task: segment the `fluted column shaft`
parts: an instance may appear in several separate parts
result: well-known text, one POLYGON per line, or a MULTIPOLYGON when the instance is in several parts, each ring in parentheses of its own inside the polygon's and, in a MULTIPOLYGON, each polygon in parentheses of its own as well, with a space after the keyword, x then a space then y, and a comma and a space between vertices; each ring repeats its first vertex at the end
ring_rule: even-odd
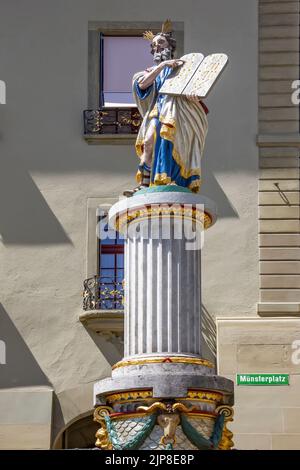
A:
POLYGON ((164 218, 149 219, 147 221, 147 230, 140 224, 140 231, 130 233, 126 241, 125 248, 125 330, 124 334, 125 352, 124 359, 134 356, 147 355, 172 355, 176 354, 201 355, 201 341, 200 337, 201 323, 201 249, 187 249, 187 240, 184 235, 184 230, 179 231, 184 237, 177 239, 175 226, 185 222, 172 219, 170 225, 170 236, 164 238, 163 229, 164 218))

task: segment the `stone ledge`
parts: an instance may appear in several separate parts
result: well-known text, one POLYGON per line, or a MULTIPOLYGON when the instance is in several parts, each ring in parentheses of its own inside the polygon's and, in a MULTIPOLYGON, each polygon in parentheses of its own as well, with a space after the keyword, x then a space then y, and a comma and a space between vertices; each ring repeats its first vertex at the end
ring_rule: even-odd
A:
POLYGON ((89 329, 94 331, 98 334, 122 336, 124 329, 124 312, 121 310, 90 310, 84 312, 79 315, 79 319, 81 323, 89 329))
POLYGON ((137 135, 138 134, 84 134, 83 137, 86 142, 90 145, 105 145, 109 144, 118 145, 132 145, 136 141, 137 135))
POLYGON ((260 147, 300 147, 300 133, 285 133, 283 134, 259 134, 257 137, 257 145, 260 147))
POLYGON ((278 317, 282 316, 293 317, 300 317, 300 303, 292 302, 273 302, 275 303, 269 302, 259 302, 257 305, 257 314, 261 317, 278 317))
POLYGON ((105 395, 113 393, 117 393, 121 391, 134 390, 139 390, 152 389, 153 397, 160 399, 174 397, 172 398, 186 397, 189 389, 195 390, 196 389, 220 392, 224 395, 223 399, 225 404, 233 405, 234 401, 234 382, 224 377, 213 375, 209 376, 203 375, 179 374, 156 374, 146 374, 128 375, 124 377, 110 378, 105 378, 94 384, 94 406, 105 404, 106 400, 105 395))

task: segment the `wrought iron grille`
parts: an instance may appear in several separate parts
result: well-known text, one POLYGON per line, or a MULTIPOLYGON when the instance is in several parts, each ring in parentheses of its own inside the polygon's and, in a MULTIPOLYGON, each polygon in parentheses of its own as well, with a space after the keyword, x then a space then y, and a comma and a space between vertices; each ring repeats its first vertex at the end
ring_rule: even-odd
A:
POLYGON ((137 108, 101 108, 96 110, 89 109, 83 111, 84 123, 84 134, 90 135, 103 134, 137 134, 142 121, 141 116, 137 108))
POLYGON ((83 310, 99 310, 106 309, 104 310, 113 309, 120 310, 124 309, 123 300, 124 302, 124 289, 123 282, 115 282, 110 278, 106 278, 98 276, 94 276, 84 281, 83 302, 83 310))

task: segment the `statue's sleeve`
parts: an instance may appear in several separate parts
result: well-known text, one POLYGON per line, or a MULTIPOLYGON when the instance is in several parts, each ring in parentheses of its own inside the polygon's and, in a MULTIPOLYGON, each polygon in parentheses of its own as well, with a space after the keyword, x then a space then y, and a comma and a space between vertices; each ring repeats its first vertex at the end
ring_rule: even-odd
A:
POLYGON ((143 90, 139 87, 138 82, 139 78, 143 76, 145 72, 139 72, 134 75, 133 80, 133 93, 134 99, 141 115, 144 116, 151 107, 155 94, 155 89, 156 85, 154 84, 150 85, 147 89, 143 90))
POLYGON ((151 93, 153 88, 153 84, 149 85, 146 89, 141 89, 139 85, 139 78, 141 78, 143 76, 140 74, 139 73, 137 78, 134 77, 134 85, 137 96, 142 100, 146 99, 151 93))

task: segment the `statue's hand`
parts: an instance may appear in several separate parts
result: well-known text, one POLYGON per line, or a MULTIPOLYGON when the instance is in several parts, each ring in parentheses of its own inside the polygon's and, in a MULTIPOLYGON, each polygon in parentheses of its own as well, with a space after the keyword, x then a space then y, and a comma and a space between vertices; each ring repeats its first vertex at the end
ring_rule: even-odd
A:
POLYGON ((183 65, 184 61, 182 60, 177 59, 173 59, 171 60, 167 60, 162 62, 162 65, 165 66, 173 68, 175 68, 179 66, 183 65))
POLYGON ((186 97, 188 100, 193 102, 199 105, 200 105, 199 99, 197 95, 196 94, 192 94, 190 95, 186 95, 186 97))

